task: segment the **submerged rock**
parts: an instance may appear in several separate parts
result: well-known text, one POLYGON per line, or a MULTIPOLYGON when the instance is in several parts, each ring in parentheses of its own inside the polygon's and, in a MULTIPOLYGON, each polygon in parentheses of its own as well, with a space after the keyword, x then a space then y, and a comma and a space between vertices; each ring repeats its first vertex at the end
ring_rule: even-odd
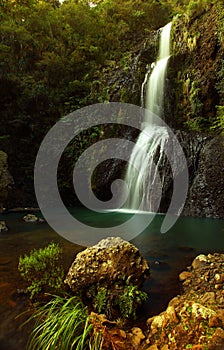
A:
POLYGON ((40 222, 38 223, 44 222, 44 219, 40 218, 33 214, 28 214, 24 216, 23 219, 25 222, 30 223, 36 223, 40 222))
POLYGON ((146 260, 141 255, 138 249, 132 244, 117 237, 111 237, 102 240, 97 244, 84 250, 77 255, 75 260, 72 264, 67 275, 65 282, 75 292, 85 289, 94 284, 100 283, 100 285, 109 288, 121 285, 127 282, 136 286, 141 287, 146 278, 149 276, 149 267, 146 260))
POLYGON ((8 228, 5 221, 0 221, 0 233, 3 232, 7 232, 8 230, 8 228))

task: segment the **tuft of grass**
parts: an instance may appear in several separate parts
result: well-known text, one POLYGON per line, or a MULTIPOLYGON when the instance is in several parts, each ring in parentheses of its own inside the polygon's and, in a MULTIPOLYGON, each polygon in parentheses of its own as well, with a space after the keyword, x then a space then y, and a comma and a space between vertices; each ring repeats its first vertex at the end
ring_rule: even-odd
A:
POLYGON ((88 348, 90 350, 102 350, 103 338, 101 332, 96 332, 96 334, 95 332, 89 341, 88 346, 88 348))
POLYGON ((100 335, 96 335, 91 339, 93 327, 89 320, 88 308, 75 296, 67 298, 55 295, 48 303, 38 308, 38 309, 30 318, 26 323, 32 319, 36 320, 35 325, 30 337, 27 349, 30 350, 70 350, 74 349, 78 350, 91 349, 95 350, 99 349, 100 339, 100 335))

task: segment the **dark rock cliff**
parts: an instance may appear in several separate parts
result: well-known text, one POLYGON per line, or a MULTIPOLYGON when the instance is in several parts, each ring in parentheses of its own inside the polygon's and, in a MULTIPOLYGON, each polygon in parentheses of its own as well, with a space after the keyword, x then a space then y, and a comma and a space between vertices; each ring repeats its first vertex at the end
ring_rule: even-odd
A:
POLYGON ((223 174, 224 166, 224 137, 220 135, 210 139, 205 140, 198 152, 197 159, 197 164, 192 174, 192 180, 189 189, 188 198, 183 213, 189 216, 224 218, 224 178, 223 174))

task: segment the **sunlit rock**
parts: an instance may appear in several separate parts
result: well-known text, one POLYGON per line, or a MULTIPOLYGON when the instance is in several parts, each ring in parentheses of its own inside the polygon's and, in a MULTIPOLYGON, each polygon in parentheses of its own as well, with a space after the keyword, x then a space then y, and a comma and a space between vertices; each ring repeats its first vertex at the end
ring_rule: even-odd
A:
POLYGON ((94 284, 99 283, 103 286, 108 287, 117 285, 118 286, 123 284, 126 282, 140 287, 149 275, 149 267, 146 260, 141 255, 138 249, 132 244, 117 237, 111 237, 102 240, 97 244, 84 250, 77 255, 68 272, 65 282, 74 291, 81 289, 87 288, 94 284))

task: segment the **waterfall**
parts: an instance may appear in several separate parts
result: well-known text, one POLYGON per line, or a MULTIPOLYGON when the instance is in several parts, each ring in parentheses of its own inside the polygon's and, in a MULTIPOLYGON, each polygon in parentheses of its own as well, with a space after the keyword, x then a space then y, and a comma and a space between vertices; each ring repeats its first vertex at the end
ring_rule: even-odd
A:
POLYGON ((143 125, 143 129, 139 136, 131 155, 127 171, 125 180, 128 186, 129 192, 128 198, 125 204, 126 209, 137 209, 156 212, 159 206, 162 192, 164 177, 158 174, 158 170, 161 166, 163 159, 164 151, 169 138, 168 130, 163 126, 159 126, 153 122, 153 116, 155 115, 160 118, 164 118, 164 101, 165 79, 168 61, 170 56, 170 41, 171 23, 169 23, 161 29, 158 57, 156 63, 153 64, 147 72, 142 86, 141 99, 142 104, 149 113, 146 113, 145 119, 143 125))
POLYGON ((164 102, 164 94, 165 76, 167 68, 168 61, 170 56, 170 39, 171 23, 169 23, 164 27, 162 29, 160 38, 159 53, 158 58, 155 64, 151 74, 146 85, 146 99, 145 108, 156 115, 163 118, 163 114, 164 110, 163 108, 164 102))

